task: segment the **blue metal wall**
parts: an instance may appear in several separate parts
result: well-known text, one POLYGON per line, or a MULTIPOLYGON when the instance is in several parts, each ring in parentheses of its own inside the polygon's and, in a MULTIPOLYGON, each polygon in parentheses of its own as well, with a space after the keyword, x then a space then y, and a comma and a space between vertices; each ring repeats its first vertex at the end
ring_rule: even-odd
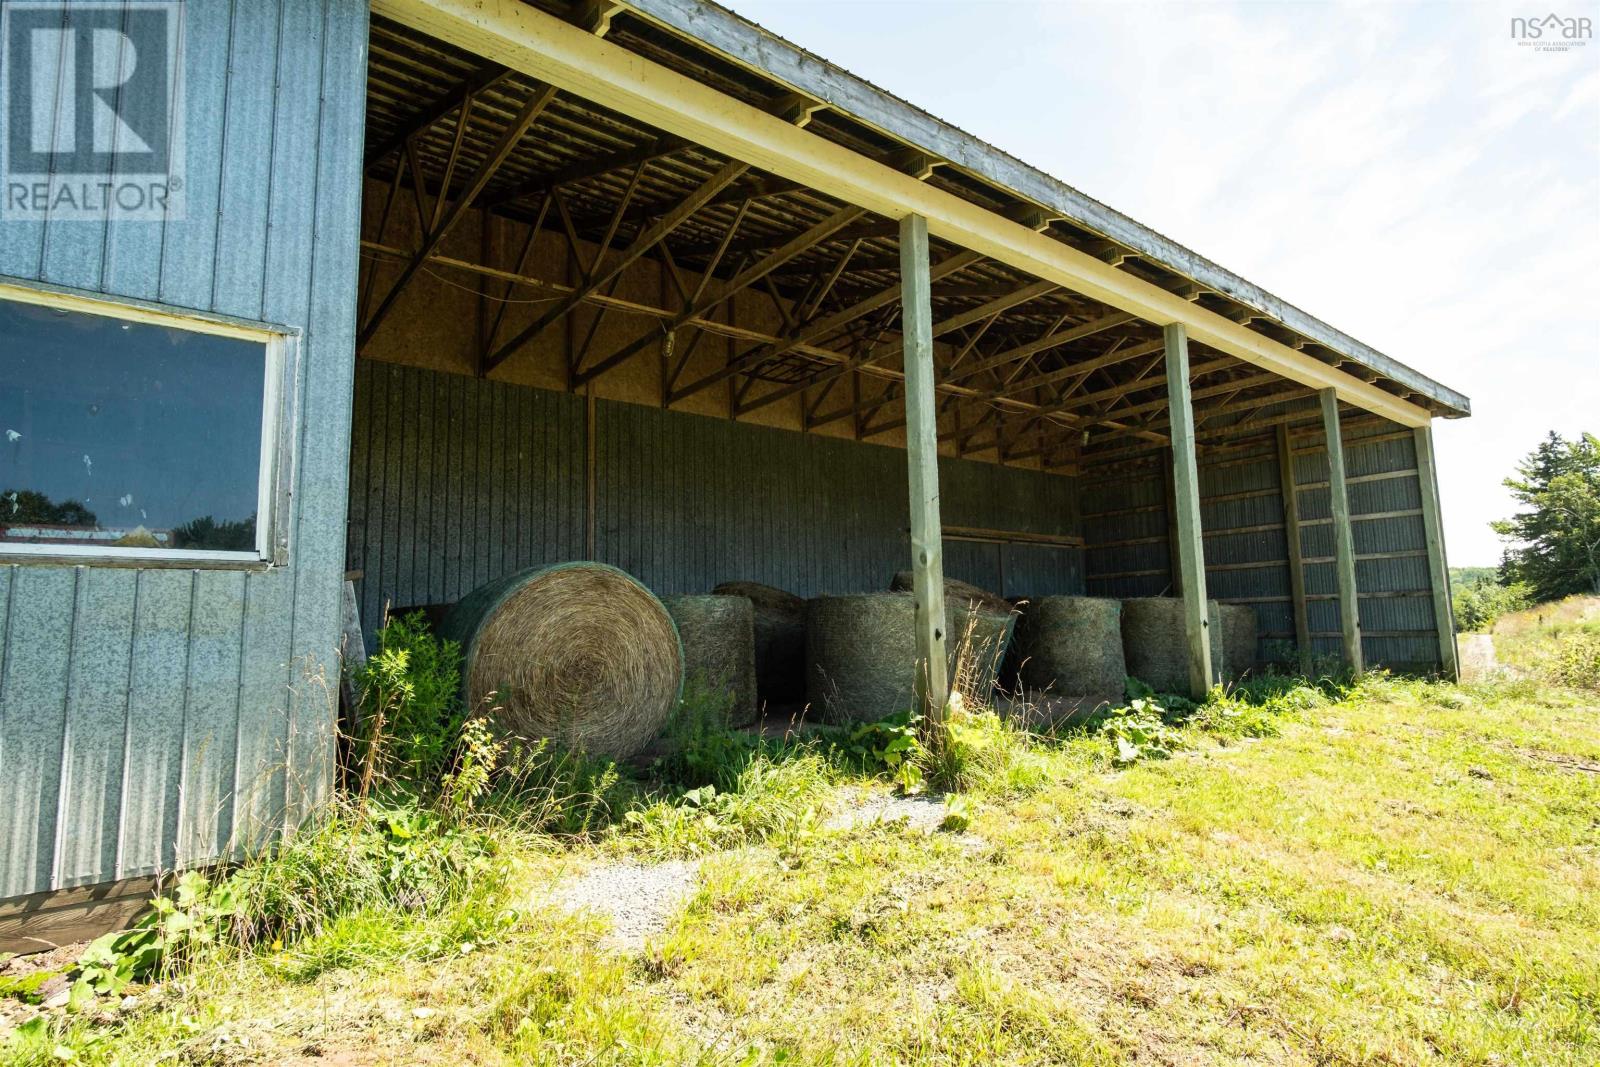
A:
POLYGON ((334 676, 342 570, 368 9, 358 0, 190 0, 185 6, 187 217, 162 223, 0 222, 0 275, 290 326, 303 332, 290 564, 270 571, 0 565, 0 898, 138 875, 215 857, 233 840, 298 817, 327 782, 331 717, 326 678, 334 676))
MULTIPOLYGON (((615 402, 596 401, 594 431, 595 557, 628 570, 660 593, 704 592, 723 580, 748 578, 805 595, 883 589, 894 571, 910 566, 905 458, 900 450, 615 402)), ((357 367, 350 496, 350 568, 359 570, 363 622, 370 634, 385 608, 452 602, 482 583, 521 567, 585 557, 587 540, 585 400, 581 397, 361 359, 357 367)), ((946 524, 1058 536, 1078 533, 1075 483, 1071 478, 969 461, 941 462, 943 513, 946 524)), ((1082 592, 1081 549, 1049 545, 969 542, 950 539, 945 544, 947 574, 1015 595, 1082 592)))
MULTIPOLYGON (((1369 664, 1418 671, 1438 669, 1439 658, 1412 432, 1366 418, 1350 422, 1344 436, 1364 656, 1369 664)), ((1221 601, 1250 605, 1257 613, 1262 658, 1281 658, 1294 643, 1294 630, 1283 497, 1274 437, 1265 436, 1201 454, 1199 468, 1208 595, 1221 601)), ((1091 595, 1117 597, 1171 595, 1173 587, 1168 538, 1167 472, 1164 457, 1084 480, 1087 585, 1091 595)), ((1340 652, 1338 607, 1325 447, 1320 432, 1294 436, 1295 466, 1309 620, 1314 653, 1336 658, 1340 652)))

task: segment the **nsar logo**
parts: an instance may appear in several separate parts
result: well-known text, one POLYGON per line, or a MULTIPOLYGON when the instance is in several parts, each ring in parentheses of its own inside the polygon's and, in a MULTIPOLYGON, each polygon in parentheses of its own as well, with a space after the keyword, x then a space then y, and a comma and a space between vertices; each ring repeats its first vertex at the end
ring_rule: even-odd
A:
POLYGON ((1587 17, 1565 17, 1552 13, 1545 16, 1528 18, 1516 17, 1511 19, 1511 37, 1519 46, 1528 47, 1538 51, 1569 51, 1584 46, 1593 36, 1592 20, 1587 17))

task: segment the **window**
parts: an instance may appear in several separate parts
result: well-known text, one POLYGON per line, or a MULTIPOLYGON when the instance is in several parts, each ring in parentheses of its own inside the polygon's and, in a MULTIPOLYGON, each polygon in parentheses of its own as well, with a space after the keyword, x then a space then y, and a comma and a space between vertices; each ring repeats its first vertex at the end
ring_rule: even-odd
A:
POLYGON ((281 559, 278 444, 286 434, 281 420, 286 335, 250 325, 193 318, 51 292, 0 285, 0 556, 96 557, 110 560, 248 562, 281 559))

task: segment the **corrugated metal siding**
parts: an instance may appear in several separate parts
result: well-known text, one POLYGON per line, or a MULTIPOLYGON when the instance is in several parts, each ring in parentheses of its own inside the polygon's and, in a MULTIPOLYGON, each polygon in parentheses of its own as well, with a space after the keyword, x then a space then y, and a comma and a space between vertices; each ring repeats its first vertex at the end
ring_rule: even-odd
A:
POLYGON ((1174 587, 1169 554, 1166 476, 1164 462, 1158 459, 1123 470, 1110 477, 1092 475, 1084 479, 1081 503, 1085 543, 1084 561, 1087 595, 1120 599, 1171 594, 1174 587))
MULTIPOLYGON (((1347 428, 1344 442, 1365 656, 1368 664, 1427 671, 1439 665, 1413 438, 1408 432, 1370 421, 1347 428)), ((1219 601, 1248 604, 1257 614, 1262 658, 1281 658, 1295 640, 1283 505, 1274 439, 1266 436, 1222 451, 1201 454, 1199 468, 1208 594, 1219 601)), ((1173 587, 1169 549, 1165 459, 1159 458, 1085 482, 1083 502, 1089 594, 1119 598, 1171 594, 1173 587)), ((1339 627, 1325 449, 1319 438, 1296 438, 1295 459, 1309 618, 1315 654, 1339 655, 1339 627)))
MULTIPOLYGON (((1364 657, 1369 664, 1404 670, 1429 671, 1440 667, 1413 435, 1388 424, 1370 424, 1345 429, 1344 444, 1364 657)), ((1295 480, 1299 488, 1309 621, 1316 654, 1336 657, 1340 652, 1338 607, 1325 445, 1317 438, 1296 445, 1295 480)))
POLYGON ((357 363, 351 458, 348 549, 350 567, 364 572, 359 586, 362 619, 373 628, 387 608, 452 602, 491 579, 526 566, 582 557, 584 541, 584 400, 579 397, 360 359, 357 363))
POLYGON ((279 4, 193 0, 185 5, 187 217, 165 223, 0 222, 0 274, 297 327, 302 330, 296 489, 289 566, 262 572, 0 565, 0 810, 7 813, 0 850, 0 897, 127 877, 215 857, 227 843, 297 818, 325 789, 331 751, 330 706, 322 680, 335 673, 356 272, 361 141, 365 100, 366 5, 352 0, 286 0, 279 4))
MULTIPOLYGON (((726 579, 763 581, 806 595, 880 589, 909 562, 905 453, 895 449, 600 400, 595 420, 596 557, 633 573, 661 594, 702 592, 726 579)), ((453 602, 478 585, 522 567, 584 557, 587 544, 585 402, 576 396, 363 360, 358 362, 350 503, 350 568, 362 570, 361 602, 369 639, 384 607, 453 602)), ((948 524, 1029 534, 1072 535, 1078 530, 1075 481, 1071 478, 968 461, 941 462, 942 511, 948 524)), ((1082 592, 1081 549, 1056 546, 951 540, 945 546, 947 574, 1015 595, 1082 592)))

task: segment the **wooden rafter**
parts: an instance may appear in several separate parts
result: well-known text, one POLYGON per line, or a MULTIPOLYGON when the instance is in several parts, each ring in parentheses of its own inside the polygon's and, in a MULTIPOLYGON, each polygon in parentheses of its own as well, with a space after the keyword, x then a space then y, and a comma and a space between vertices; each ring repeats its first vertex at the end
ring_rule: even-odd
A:
POLYGON ((631 167, 652 163, 681 151, 690 145, 684 139, 667 136, 661 136, 641 145, 592 160, 585 160, 527 181, 490 200, 487 205, 492 210, 535 195, 547 194, 552 189, 573 185, 631 167))
MULTIPOLYGON (((848 205, 793 237, 754 264, 739 271, 737 275, 721 286, 715 296, 706 296, 682 309, 666 328, 675 329, 723 304, 741 291, 756 283, 782 264, 825 241, 865 213, 862 209, 848 205)), ((654 333, 645 333, 596 365, 580 371, 574 380, 579 384, 585 383, 626 361, 653 341, 654 333)))
POLYGON ((604 261, 607 249, 601 247, 584 283, 569 296, 517 334, 485 361, 487 370, 492 370, 595 292, 616 278, 675 229, 705 206, 706 202, 747 170, 749 165, 738 161, 729 161, 695 190, 638 235, 629 247, 609 262, 604 261))
POLYGON ((365 159, 364 168, 368 170, 394 152, 404 147, 409 140, 425 132, 444 118, 460 109, 463 102, 500 84, 513 74, 503 65, 491 63, 484 66, 427 105, 417 110, 401 122, 397 130, 375 148, 365 159))
MULTIPOLYGON (((809 323, 787 340, 770 345, 756 347, 735 357, 724 367, 712 372, 677 391, 672 399, 676 402, 737 374, 745 373, 800 346, 821 341, 858 319, 884 306, 899 303, 901 286, 897 283, 883 288, 840 310, 809 323)), ((949 256, 932 266, 929 275, 935 279, 948 276, 976 263, 982 258, 977 253, 962 251, 949 256)))
MULTIPOLYGON (((554 85, 541 85, 533 90, 516 116, 505 129, 496 145, 482 162, 472 180, 446 211, 438 215, 436 224, 424 235, 421 246, 402 270, 401 274, 362 330, 357 342, 357 351, 365 348, 403 292, 479 195, 516 145, 558 92, 554 85)), ((441 187, 439 194, 442 200, 447 191, 441 187)))
POLYGON ((1035 354, 1078 341, 1134 320, 1134 316, 1120 312, 1115 312, 1066 329, 1053 332, 1043 337, 1014 347, 966 368, 960 378, 964 379, 983 372, 1004 367, 1035 354))

